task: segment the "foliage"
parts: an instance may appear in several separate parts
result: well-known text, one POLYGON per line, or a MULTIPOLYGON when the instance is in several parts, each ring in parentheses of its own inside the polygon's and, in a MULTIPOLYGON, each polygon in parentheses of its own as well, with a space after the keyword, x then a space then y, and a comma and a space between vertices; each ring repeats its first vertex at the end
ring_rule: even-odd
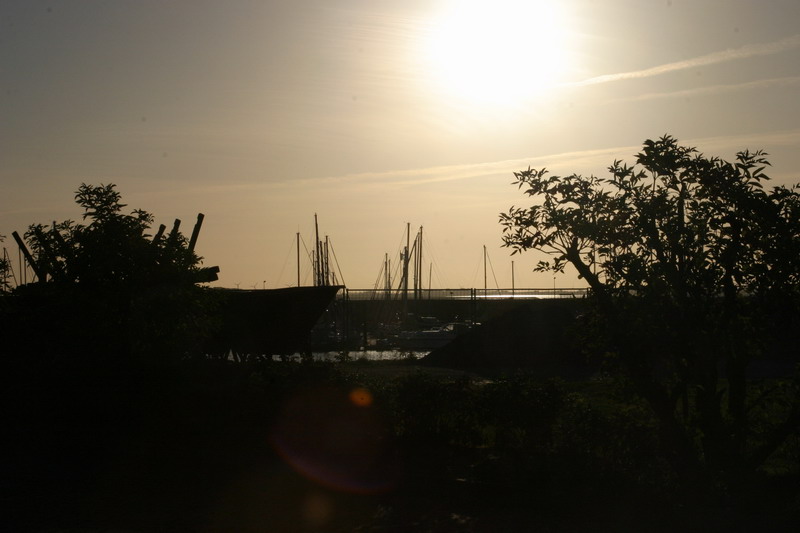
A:
POLYGON ((9 300, 14 311, 7 314, 16 324, 18 345, 14 352, 32 354, 49 360, 58 355, 114 357, 133 356, 154 360, 167 356, 182 356, 198 346, 209 327, 210 298, 208 292, 195 285, 201 259, 187 246, 187 240, 176 228, 164 237, 161 230, 154 238, 148 232, 153 222, 153 215, 138 208, 127 213, 114 184, 94 186, 82 183, 75 195, 75 201, 83 209, 82 222, 67 221, 31 225, 25 233, 25 242, 35 258, 39 282, 15 288, 9 300))
MULTIPOLYGON (((11 265, 9 263, 4 254, 0 259, 0 293, 4 292, 10 288, 8 281, 8 276, 11 269, 11 265)), ((0 234, 0 244, 4 241, 5 237, 4 235, 0 234)))
POLYGON ((534 249, 550 255, 552 259, 539 262, 535 270, 562 272, 569 263, 589 285, 597 313, 591 318, 596 346, 607 353, 623 372, 632 389, 645 398, 661 422, 664 443, 669 443, 675 468, 690 482, 708 478, 733 483, 750 475, 800 423, 800 403, 797 396, 781 420, 769 426, 754 425, 748 395, 747 365, 772 349, 771 357, 797 357, 797 344, 781 347, 782 353, 775 354, 769 338, 787 339, 786 327, 796 323, 800 278, 800 186, 765 188, 766 152, 739 151, 734 163, 706 156, 666 135, 656 141, 647 140, 633 167, 616 160, 608 169, 611 177, 549 176, 546 169, 515 172, 515 184, 538 203, 528 208, 513 207, 500 215, 504 244, 516 253, 534 249))
POLYGON ((53 280, 73 282, 88 290, 121 290, 129 293, 166 282, 187 281, 196 270, 201 259, 186 247, 186 238, 177 231, 170 232, 166 238, 151 239, 147 232, 153 222, 153 215, 137 208, 126 215, 121 212, 126 205, 121 203, 121 196, 113 184, 94 186, 82 184, 75 195, 76 203, 83 208, 83 220, 89 224, 79 224, 69 220, 49 226, 40 224, 31 225, 25 234, 27 244, 53 280))

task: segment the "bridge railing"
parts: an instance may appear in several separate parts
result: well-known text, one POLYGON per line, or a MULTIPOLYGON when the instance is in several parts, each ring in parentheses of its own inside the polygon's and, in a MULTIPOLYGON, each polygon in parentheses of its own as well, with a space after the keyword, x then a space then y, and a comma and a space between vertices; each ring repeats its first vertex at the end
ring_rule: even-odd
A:
MULTIPOLYGON (((409 300, 485 300, 508 299, 543 299, 566 298, 580 298, 585 296, 588 289, 582 288, 534 288, 492 289, 461 288, 457 289, 424 289, 416 291, 409 290, 407 296, 409 300)), ((389 291, 385 289, 351 289, 347 288, 339 292, 338 299, 346 298, 350 300, 401 300, 403 296, 402 291, 395 290, 389 291)))

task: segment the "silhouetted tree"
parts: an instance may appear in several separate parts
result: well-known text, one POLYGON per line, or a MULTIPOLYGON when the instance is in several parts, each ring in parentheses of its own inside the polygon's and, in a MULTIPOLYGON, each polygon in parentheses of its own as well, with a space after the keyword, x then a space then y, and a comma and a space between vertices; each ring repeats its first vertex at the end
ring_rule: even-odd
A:
POLYGON ((200 258, 187 248, 185 237, 178 231, 170 232, 167 237, 153 240, 147 232, 153 222, 153 215, 137 208, 127 215, 121 212, 127 206, 121 203, 121 196, 113 184, 95 186, 82 184, 75 195, 76 203, 84 209, 83 218, 89 224, 77 224, 70 220, 48 226, 40 224, 31 225, 25 235, 26 242, 47 273, 56 281, 67 281, 77 283, 87 290, 110 290, 132 292, 158 285, 167 281, 190 280, 197 273, 200 258))
MULTIPOLYGON (((646 142, 633 167, 616 160, 608 169, 611 177, 550 176, 545 169, 516 172, 515 184, 537 203, 529 208, 514 207, 500 215, 504 244, 516 253, 534 249, 549 254, 553 259, 539 262, 534 270, 562 272, 569 263, 588 284, 595 305, 594 330, 601 338, 598 348, 607 352, 639 394, 646 399, 657 416, 675 468, 688 482, 724 480, 732 485, 749 477, 800 424, 800 404, 795 386, 791 405, 772 405, 770 415, 779 414, 780 421, 762 421, 767 394, 749 394, 748 365, 770 348, 770 337, 788 338, 775 323, 796 321, 800 281, 800 190, 798 186, 764 189, 766 152, 739 152, 734 163, 707 157, 667 136, 646 142)), ((796 361, 797 343, 789 348, 796 361)))
POLYGON ((124 214, 120 194, 113 184, 95 186, 82 183, 75 195, 76 202, 83 210, 83 224, 68 220, 50 225, 34 224, 25 232, 25 240, 37 263, 37 270, 42 274, 38 283, 16 288, 10 300, 16 311, 13 319, 19 322, 18 331, 39 331, 23 339, 19 348, 46 356, 63 353, 71 355, 96 354, 105 357, 132 355, 148 358, 183 354, 198 346, 208 326, 207 295, 195 284, 202 260, 188 248, 186 238, 176 229, 163 236, 159 233, 155 238, 148 234, 154 216, 140 208, 124 214))

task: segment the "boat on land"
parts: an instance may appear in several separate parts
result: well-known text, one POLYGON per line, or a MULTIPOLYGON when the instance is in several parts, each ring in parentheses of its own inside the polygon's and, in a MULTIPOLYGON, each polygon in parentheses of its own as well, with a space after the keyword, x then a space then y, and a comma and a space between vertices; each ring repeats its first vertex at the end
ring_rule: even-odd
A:
POLYGON ((256 356, 290 355, 299 352, 311 352, 312 330, 344 286, 337 284, 335 272, 331 268, 332 246, 327 235, 324 241, 320 240, 317 218, 315 213, 315 253, 313 258, 314 286, 300 286, 300 233, 296 234, 297 248, 297 286, 275 289, 214 289, 219 294, 218 305, 218 329, 207 345, 205 352, 213 356, 241 355, 256 356))
POLYGON ((282 355, 308 350, 311 330, 342 288, 336 285, 291 287, 275 289, 211 289, 216 296, 217 315, 219 319, 218 328, 206 344, 205 353, 221 356, 229 353, 255 355, 282 355))
MULTIPOLYGON (((210 302, 203 302, 213 320, 209 330, 201 333, 206 339, 202 342, 203 353, 215 357, 226 357, 230 352, 251 355, 279 355, 308 350, 309 334, 316 323, 343 287, 335 283, 335 275, 330 269, 329 254, 331 247, 327 236, 324 244, 316 237, 316 255, 314 260, 315 282, 313 286, 300 286, 299 237, 298 232, 298 286, 277 289, 247 290, 223 288, 209 288, 210 302)), ((64 240, 56 230, 52 242, 42 235, 37 235, 37 242, 42 249, 38 257, 34 257, 17 231, 12 234, 28 264, 36 275, 36 286, 43 286, 53 282, 81 287, 81 282, 67 266, 69 258, 51 243, 64 240)), ((153 279, 144 288, 176 287, 182 283, 193 285, 217 281, 220 269, 217 265, 188 271, 189 277, 182 279, 175 278, 153 279)), ((185 245, 178 239, 178 246, 188 253, 193 253, 205 216, 199 213, 190 239, 185 245)), ((180 220, 176 219, 169 237, 164 237, 166 226, 162 224, 150 242, 153 247, 160 246, 165 239, 179 236, 180 220)), ((158 272, 156 254, 144 255, 134 269, 158 272)), ((117 275, 112 270, 99 275, 117 275)), ((137 237, 146 238, 143 233, 137 237)))

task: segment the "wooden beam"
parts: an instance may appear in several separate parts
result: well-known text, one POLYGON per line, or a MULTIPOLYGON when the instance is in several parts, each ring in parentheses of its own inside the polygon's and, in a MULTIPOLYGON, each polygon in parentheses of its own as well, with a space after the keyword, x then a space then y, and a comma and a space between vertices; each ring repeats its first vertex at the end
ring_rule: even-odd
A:
POLYGON ((22 239, 16 231, 11 234, 16 241, 26 260, 31 266, 37 276, 40 283, 46 283, 46 273, 43 272, 38 264, 30 252, 22 239))
POLYGON ((197 241, 202 224, 204 219, 204 215, 200 212, 197 217, 197 221, 194 227, 189 243, 188 248, 190 252, 193 252, 197 241))
POLYGON ((160 240, 162 238, 163 234, 167 227, 163 224, 161 224, 155 236, 153 237, 152 242, 153 244, 157 244, 160 240))
POLYGON ((218 280, 218 274, 220 270, 218 266, 208 267, 202 268, 198 271, 195 277, 195 283, 201 283, 210 282, 218 280))
POLYGON ((169 235, 169 238, 172 239, 177 238, 177 237, 179 233, 179 229, 181 224, 181 220, 179 219, 175 219, 173 227, 169 235))

